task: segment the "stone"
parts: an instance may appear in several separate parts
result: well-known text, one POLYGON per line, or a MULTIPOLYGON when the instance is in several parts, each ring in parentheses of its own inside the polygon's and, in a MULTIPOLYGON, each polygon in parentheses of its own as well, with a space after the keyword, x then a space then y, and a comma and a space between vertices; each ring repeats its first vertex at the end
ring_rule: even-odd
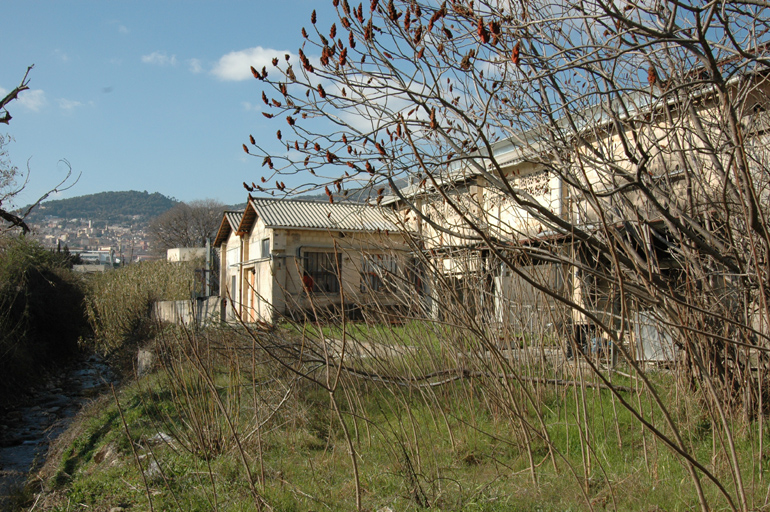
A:
POLYGON ((117 453, 115 447, 113 443, 107 443, 98 450, 93 459, 96 464, 100 464, 106 460, 108 462, 116 457, 117 453))
POLYGON ((146 349, 139 349, 137 356, 137 375, 142 376, 147 374, 151 372, 155 362, 155 355, 153 351, 146 349))
POLYGON ((169 445, 173 444, 174 440, 171 436, 163 432, 158 432, 153 436, 148 439, 148 443, 154 445, 164 443, 169 445))
POLYGON ((161 470, 157 462, 158 461, 153 460, 149 465, 147 469, 144 473, 146 478, 151 481, 153 481, 161 478, 162 474, 161 475, 161 470))

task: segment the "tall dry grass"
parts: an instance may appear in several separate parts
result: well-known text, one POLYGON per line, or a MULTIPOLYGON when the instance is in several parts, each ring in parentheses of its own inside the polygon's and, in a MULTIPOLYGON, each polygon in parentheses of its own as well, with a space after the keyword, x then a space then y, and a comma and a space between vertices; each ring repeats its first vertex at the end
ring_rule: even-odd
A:
POLYGON ((93 275, 90 279, 86 304, 89 321, 93 328, 97 344, 101 349, 109 351, 118 348, 128 339, 141 340, 149 337, 155 325, 151 317, 152 306, 158 300, 190 300, 193 286, 195 262, 178 262, 154 261, 134 264, 100 274, 93 275))
MULTIPOLYGON (((386 506, 401 510, 612 509, 616 510, 689 509, 704 501, 715 509, 740 510, 743 502, 756 509, 767 505, 766 458, 762 451, 763 426, 736 416, 726 422, 681 375, 676 360, 665 366, 640 365, 633 357, 613 357, 612 349, 630 351, 633 346, 612 347, 580 339, 565 326, 569 317, 551 304, 507 295, 514 318, 502 320, 490 304, 499 299, 484 291, 489 277, 480 273, 459 282, 436 269, 432 287, 415 292, 407 280, 389 280, 400 299, 389 309, 372 304, 356 309, 359 317, 354 323, 342 313, 352 311, 343 296, 336 308, 325 303, 323 315, 315 315, 311 296, 309 310, 281 319, 275 329, 245 323, 202 330, 166 329, 157 332, 158 372, 140 380, 119 404, 126 411, 124 428, 130 440, 148 451, 136 455, 137 468, 148 481, 130 480, 136 489, 145 488, 145 504, 160 509, 191 505, 217 510, 233 507, 281 510, 306 508, 378 510, 386 506), (161 432, 173 440, 165 446, 151 445, 161 432), (153 466, 161 476, 146 477, 153 466)), ((134 278, 127 292, 143 300, 151 294, 134 278)), ((80 489, 105 485, 95 474, 92 481, 78 483, 80 489)))
MULTIPOLYGON (((157 343, 161 361, 158 372, 139 384, 150 432, 167 432, 199 474, 198 486, 212 509, 224 509, 228 503, 277 510, 315 506, 333 509, 397 509, 484 510, 535 509, 682 509, 698 504, 698 490, 689 482, 688 461, 703 467, 699 477, 705 499, 717 509, 733 508, 736 489, 722 430, 692 391, 681 387, 674 371, 642 368, 651 388, 642 382, 636 370, 621 363, 614 368, 605 354, 566 359, 566 345, 545 321, 539 335, 515 333, 505 340, 487 323, 456 313, 440 322, 406 317, 400 323, 382 324, 364 316, 363 321, 329 324, 285 322, 274 330, 230 326, 203 331, 165 330, 157 343), (661 411, 661 403, 684 436, 685 454, 675 452, 667 442, 674 436, 661 411), (241 483, 236 488, 222 477, 223 466, 241 483)), ((750 429, 732 432, 740 441, 740 462, 746 469, 759 464, 758 441, 750 429)), ((763 506, 766 488, 760 471, 744 475, 745 493, 752 506, 763 506)), ((184 489, 154 486, 151 492, 156 505, 191 499, 184 489)), ((159 449, 155 455, 169 480, 181 478, 174 454, 159 449)))

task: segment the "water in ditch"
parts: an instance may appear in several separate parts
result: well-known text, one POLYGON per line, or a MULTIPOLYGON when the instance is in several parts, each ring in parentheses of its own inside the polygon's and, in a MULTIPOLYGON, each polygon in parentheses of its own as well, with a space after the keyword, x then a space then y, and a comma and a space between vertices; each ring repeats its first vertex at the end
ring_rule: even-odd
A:
POLYGON ((23 487, 29 475, 43 463, 50 443, 65 430, 78 411, 89 401, 109 390, 109 384, 116 382, 116 377, 105 362, 97 356, 92 355, 78 358, 50 375, 44 385, 30 392, 28 397, 20 397, 16 406, 0 410, 0 510, 7 510, 11 497, 23 487))

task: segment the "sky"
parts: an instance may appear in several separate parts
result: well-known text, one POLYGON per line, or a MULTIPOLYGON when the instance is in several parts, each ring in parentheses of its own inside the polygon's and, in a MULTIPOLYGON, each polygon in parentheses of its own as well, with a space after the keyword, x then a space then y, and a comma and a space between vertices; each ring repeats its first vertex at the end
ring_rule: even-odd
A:
POLYGON ((247 194, 241 182, 258 181, 261 159, 247 156, 241 148, 251 134, 268 148, 278 144, 274 129, 261 114, 261 84, 251 76, 249 65, 260 69, 276 56, 295 55, 302 42, 301 28, 308 25, 311 11, 329 3, 311 0, 237 1, 100 1, 29 1, 4 4, 0 46, 0 94, 16 88, 30 64, 29 89, 7 107, 13 118, 8 126, 0 125, 0 131, 15 138, 7 147, 12 163, 29 174, 29 182, 15 200, 15 207, 29 204, 58 184, 66 176, 67 162, 79 180, 73 187, 50 198, 65 198, 107 191, 135 190, 161 193, 179 200, 215 199, 227 204, 244 203, 247 194))

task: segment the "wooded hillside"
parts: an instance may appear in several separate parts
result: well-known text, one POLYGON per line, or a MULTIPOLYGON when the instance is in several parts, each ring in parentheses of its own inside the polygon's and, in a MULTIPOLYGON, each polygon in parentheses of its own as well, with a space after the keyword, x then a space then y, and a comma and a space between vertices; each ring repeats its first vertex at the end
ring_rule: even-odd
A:
POLYGON ((172 198, 167 197, 157 192, 153 193, 134 191, 122 191, 118 192, 104 192, 65 199, 45 201, 33 210, 28 218, 32 222, 40 221, 47 215, 65 218, 91 218, 112 221, 134 216, 138 216, 147 221, 171 209, 178 201, 172 198))

